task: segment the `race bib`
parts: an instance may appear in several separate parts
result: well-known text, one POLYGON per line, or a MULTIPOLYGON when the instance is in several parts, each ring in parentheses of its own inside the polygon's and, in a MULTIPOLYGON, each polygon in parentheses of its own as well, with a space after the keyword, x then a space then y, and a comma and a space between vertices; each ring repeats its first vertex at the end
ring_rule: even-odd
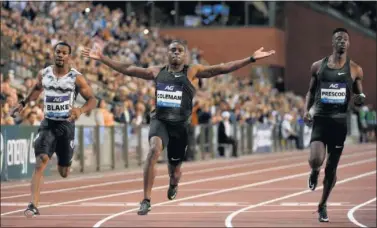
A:
POLYGON ((67 96, 45 96, 45 100, 44 105, 45 110, 44 111, 46 116, 51 118, 58 117, 67 117, 69 113, 70 109, 70 96, 66 95, 67 96))
POLYGON ((346 84, 344 83, 321 83, 321 101, 322 103, 331 104, 344 104, 346 100, 346 84))
POLYGON ((157 107, 171 107, 178 108, 181 106, 182 96, 182 86, 162 83, 157 83, 157 107))

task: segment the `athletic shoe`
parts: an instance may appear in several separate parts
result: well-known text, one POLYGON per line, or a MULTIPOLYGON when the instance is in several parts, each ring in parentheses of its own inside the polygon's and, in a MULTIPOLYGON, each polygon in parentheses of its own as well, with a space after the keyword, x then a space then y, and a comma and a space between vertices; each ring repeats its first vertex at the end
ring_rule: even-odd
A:
POLYGON ((33 217, 37 215, 40 215, 39 211, 35 206, 33 203, 29 203, 27 209, 24 211, 24 215, 29 218, 33 217))
POLYGON ((310 188, 313 192, 315 190, 318 182, 319 171, 313 170, 312 170, 308 180, 308 184, 309 190, 310 188))
POLYGON ((140 207, 138 211, 138 215, 147 215, 148 213, 151 209, 151 205, 150 200, 145 199, 140 203, 140 207))
POLYGON ((319 217, 319 222, 329 222, 329 219, 327 213, 327 206, 325 205, 319 205, 318 209, 317 213, 318 211, 319 217))
POLYGON ((167 192, 167 196, 169 200, 171 200, 175 199, 175 198, 177 194, 178 185, 172 185, 170 184, 167 192))

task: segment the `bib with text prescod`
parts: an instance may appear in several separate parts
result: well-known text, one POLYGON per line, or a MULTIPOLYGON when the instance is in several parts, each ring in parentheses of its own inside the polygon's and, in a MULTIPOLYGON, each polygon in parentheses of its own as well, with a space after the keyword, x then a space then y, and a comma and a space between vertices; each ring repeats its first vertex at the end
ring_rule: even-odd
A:
POLYGON ((69 112, 71 108, 70 105, 70 100, 71 100, 69 95, 56 96, 52 96, 46 95, 45 97, 44 106, 44 110, 46 117, 51 118, 62 118, 67 117, 69 116, 69 112))
POLYGON ((178 85, 161 83, 157 83, 157 107, 163 107, 178 108, 181 106, 182 96, 182 86, 178 85))
POLYGON ((337 83, 323 82, 325 83, 321 83, 321 102, 327 104, 344 104, 346 101, 346 83, 337 83))

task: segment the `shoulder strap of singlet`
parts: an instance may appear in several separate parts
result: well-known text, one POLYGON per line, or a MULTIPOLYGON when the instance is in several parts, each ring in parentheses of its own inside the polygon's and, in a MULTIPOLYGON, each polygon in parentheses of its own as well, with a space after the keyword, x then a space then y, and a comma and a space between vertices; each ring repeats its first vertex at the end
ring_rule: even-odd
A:
POLYGON ((189 67, 189 65, 184 65, 183 69, 183 73, 187 74, 189 67))
POLYGON ((321 76, 323 71, 324 71, 325 68, 328 62, 329 57, 327 55, 322 61, 320 68, 317 74, 317 79, 320 79, 321 76))
POLYGON ((157 79, 162 71, 166 69, 167 69, 167 65, 163 65, 165 66, 162 66, 159 72, 155 78, 154 77, 154 82, 157 82, 157 79))

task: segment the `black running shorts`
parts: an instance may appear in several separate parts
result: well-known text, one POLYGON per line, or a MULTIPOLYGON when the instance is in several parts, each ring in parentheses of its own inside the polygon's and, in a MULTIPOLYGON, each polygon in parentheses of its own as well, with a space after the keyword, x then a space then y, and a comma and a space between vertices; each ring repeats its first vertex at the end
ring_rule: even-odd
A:
POLYGON ((47 154, 51 158, 55 151, 58 159, 58 165, 63 167, 67 167, 71 166, 73 156, 74 148, 74 143, 75 127, 74 123, 66 121, 57 121, 46 119, 44 119, 41 124, 39 128, 38 133, 34 142, 35 155, 38 156, 42 154, 47 154))
POLYGON ((314 141, 320 141, 324 143, 326 145, 343 146, 347 135, 347 119, 345 118, 333 118, 317 116, 314 116, 313 121, 313 125, 311 137, 311 142, 314 141))
POLYGON ((150 123, 149 136, 149 141, 154 135, 162 139, 163 149, 167 147, 167 152, 169 164, 176 165, 180 163, 184 160, 188 143, 188 130, 189 124, 178 124, 174 125, 165 121, 159 120, 152 116, 150 123))

